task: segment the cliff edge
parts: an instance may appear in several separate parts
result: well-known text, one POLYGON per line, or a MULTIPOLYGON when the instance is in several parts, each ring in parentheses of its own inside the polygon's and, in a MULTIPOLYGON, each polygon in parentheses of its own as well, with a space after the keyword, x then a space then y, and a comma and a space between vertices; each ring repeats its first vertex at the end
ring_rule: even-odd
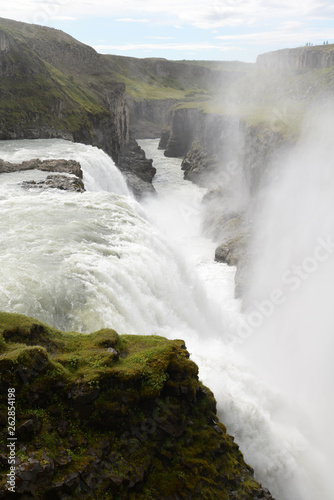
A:
POLYGON ((198 381, 198 368, 191 360, 182 340, 169 340, 156 336, 119 335, 111 329, 104 329, 90 334, 64 333, 31 318, 16 314, 0 313, 1 424, 16 436, 17 440, 10 442, 12 448, 8 448, 7 435, 2 434, 0 448, 0 465, 2 473, 0 498, 27 498, 45 499, 68 498, 89 499, 93 498, 170 499, 261 499, 273 500, 269 492, 253 479, 253 471, 244 461, 242 454, 216 415, 216 405, 213 394, 198 381), (13 477, 15 493, 8 490, 13 477), (15 456, 16 460, 10 469, 9 460, 15 456))

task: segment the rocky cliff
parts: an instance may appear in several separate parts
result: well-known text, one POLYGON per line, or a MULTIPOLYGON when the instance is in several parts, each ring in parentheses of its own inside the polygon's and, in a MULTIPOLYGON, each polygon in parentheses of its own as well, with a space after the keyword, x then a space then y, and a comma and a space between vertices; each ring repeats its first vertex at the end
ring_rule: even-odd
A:
POLYGON ((129 110, 131 131, 136 139, 156 138, 160 137, 161 131, 165 125, 171 108, 178 102, 177 99, 139 99, 137 100, 130 97, 127 100, 129 110))
MULTIPOLYGON (((61 138, 93 145, 104 149, 113 159, 118 166, 122 157, 122 170, 136 177, 136 172, 132 172, 132 163, 138 146, 129 134, 129 112, 126 104, 125 85, 113 78, 112 70, 106 60, 93 49, 77 41, 59 30, 2 19, 0 19, 0 139, 45 138, 61 138)), ((147 166, 148 173, 143 183, 150 183, 154 173, 152 166, 142 153, 134 159, 136 164, 141 163, 143 169, 147 166)))
POLYGON ((209 189, 203 200, 203 232, 218 244, 215 256, 216 260, 237 266, 236 281, 236 295, 240 297, 247 282, 248 242, 252 232, 253 207, 259 194, 269 178, 275 175, 275 169, 282 154, 289 154, 289 150, 298 141, 305 113, 312 111, 317 113, 334 101, 334 45, 322 45, 276 51, 259 56, 256 65, 241 78, 235 80, 232 86, 210 101, 201 103, 184 103, 176 105, 171 109, 168 120, 161 133, 160 148, 165 149, 165 156, 183 157, 182 166, 185 178, 209 189))
POLYGON ((159 137, 160 131, 167 120, 169 110, 174 104, 182 102, 196 102, 211 98, 212 94, 226 90, 236 81, 244 76, 253 65, 238 62, 182 61, 170 61, 160 58, 148 58, 142 59, 110 55, 102 56, 107 60, 115 78, 126 85, 127 102, 130 113, 130 128, 135 138, 149 138, 159 137))
POLYGON ((248 242, 252 232, 252 207, 253 201, 266 183, 268 175, 272 173, 281 151, 287 150, 297 137, 288 134, 286 124, 282 122, 261 120, 254 121, 242 116, 234 115, 206 113, 198 107, 180 106, 170 112, 169 119, 169 126, 163 130, 160 145, 165 151, 165 156, 183 157, 181 168, 184 170, 184 178, 208 189, 202 203, 202 220, 203 234, 218 243, 214 259, 237 267, 235 279, 235 296, 241 297, 248 281, 248 242))
POLYGON ((308 46, 289 49, 284 49, 266 53, 258 56, 256 64, 261 69, 273 70, 279 72, 290 70, 298 71, 305 70, 327 68, 334 66, 334 45, 321 45, 317 46, 308 46))
POLYGON ((91 144, 100 147, 110 155, 123 172, 130 186, 138 196, 143 192, 152 192, 151 182, 155 171, 133 138, 156 137, 166 120, 170 107, 177 102, 202 100, 210 97, 211 93, 228 87, 248 71, 249 65, 242 63, 179 61, 152 58, 140 59, 99 54, 92 48, 81 43, 59 30, 4 19, 0 19, 0 139, 43 138, 59 138, 91 144))
POLYGON ((0 313, 0 362, 1 378, 0 401, 1 409, 0 418, 2 427, 8 429, 17 439, 8 441, 4 432, 0 439, 1 498, 51 499, 62 498, 90 499, 94 498, 119 499, 226 499, 273 500, 269 492, 253 479, 253 471, 245 462, 238 447, 216 415, 216 404, 212 393, 198 381, 198 368, 190 359, 183 340, 170 341, 156 336, 143 336, 120 335, 107 328, 90 334, 64 333, 31 318, 16 314, 0 313))

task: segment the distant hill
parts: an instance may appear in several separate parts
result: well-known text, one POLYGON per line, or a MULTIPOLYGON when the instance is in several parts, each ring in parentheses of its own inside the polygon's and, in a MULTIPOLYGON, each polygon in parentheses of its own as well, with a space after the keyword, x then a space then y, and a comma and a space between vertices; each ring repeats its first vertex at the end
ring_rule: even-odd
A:
POLYGON ((156 58, 141 59, 99 54, 93 49, 59 30, 0 18, 0 139, 31 137, 65 137, 101 146, 116 160, 120 145, 129 140, 129 109, 134 126, 138 130, 148 122, 152 122, 155 135, 164 121, 168 109, 175 102, 208 100, 221 86, 226 87, 248 71, 249 65, 243 63, 204 61, 172 61, 156 58), (101 136, 101 129, 109 129, 107 140, 101 136), (147 101, 165 101, 161 104, 146 105, 147 101))
POLYGON ((298 108, 316 97, 320 99, 333 94, 334 82, 334 45, 280 50, 259 56, 256 64, 218 61, 170 61, 160 58, 137 58, 98 54, 95 50, 59 30, 0 18, 0 139, 46 137, 61 137, 100 146, 118 162, 120 149, 130 142, 130 129, 138 137, 152 137, 160 135, 161 128, 166 124, 168 113, 173 106, 199 108, 205 112, 225 114, 239 114, 262 120, 273 106, 289 105, 298 108))

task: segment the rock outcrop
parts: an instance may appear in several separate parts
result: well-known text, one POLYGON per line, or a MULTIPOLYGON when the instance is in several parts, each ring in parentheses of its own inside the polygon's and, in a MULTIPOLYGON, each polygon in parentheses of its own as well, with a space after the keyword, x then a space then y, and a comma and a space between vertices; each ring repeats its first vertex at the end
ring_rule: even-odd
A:
POLYGON ((82 180, 83 174, 80 163, 74 160, 66 160, 62 159, 56 160, 47 160, 33 159, 17 164, 5 161, 0 158, 0 173, 8 173, 20 171, 39 170, 41 171, 62 173, 64 175, 48 175, 45 180, 37 182, 33 180, 22 182, 22 187, 27 188, 25 189, 32 188, 44 189, 51 188, 63 190, 81 192, 86 191, 82 180))
POLYGON ((56 159, 58 160, 41 160, 37 158, 32 160, 24 161, 18 164, 5 161, 0 158, 0 173, 7 173, 19 171, 34 170, 39 170, 43 171, 52 172, 65 173, 74 175, 82 180, 83 174, 80 163, 74 160, 56 159))
MULTIPOLYGON (((114 330, 106 329, 89 334, 63 333, 31 318, 16 314, 0 313, 0 368, 2 376, 0 392, 1 407, 7 409, 9 393, 16 409, 15 444, 9 452, 7 437, 2 433, 0 444, 0 464, 2 475, 0 490, 0 498, 34 498, 38 499, 75 498, 80 499, 103 498, 163 499, 178 498, 207 499, 211 498, 258 499, 272 500, 270 493, 254 480, 252 469, 245 463, 241 452, 216 415, 216 405, 213 394, 198 381, 198 368, 190 359, 183 340, 170 341, 158 336, 118 335, 114 330), (16 457, 14 468, 15 482, 15 493, 8 491, 9 453, 16 457)), ((7 410, 0 417, 2 426, 7 427, 7 410)))
POLYGON ((80 178, 64 175, 48 175, 45 180, 41 181, 37 181, 31 180, 22 182, 22 187, 28 189, 32 188, 41 189, 57 189, 75 192, 81 192, 85 191, 84 182, 80 178))
POLYGON ((300 71, 314 69, 328 68, 334 66, 334 44, 329 45, 309 46, 288 49, 284 49, 266 53, 258 56, 256 64, 261 69, 273 70, 278 72, 289 71, 287 70, 300 71))
POLYGON ((151 159, 147 159, 145 153, 135 140, 130 140, 126 147, 120 149, 118 166, 125 178, 129 187, 138 199, 150 194, 155 194, 156 192, 152 184, 152 180, 156 172, 156 170, 151 159))
POLYGON ((129 108, 131 132, 136 139, 158 138, 162 129, 167 121, 169 112, 171 108, 178 101, 175 99, 145 99, 137 100, 128 98, 127 102, 129 108))
MULTIPOLYGON (((187 153, 190 148, 192 143, 200 129, 199 117, 200 113, 198 107, 182 107, 171 110, 168 121, 169 121, 169 133, 165 136, 164 141, 166 141, 166 145, 164 153, 166 157, 182 157, 187 153)), ((162 143, 158 146, 162 149, 162 143)))

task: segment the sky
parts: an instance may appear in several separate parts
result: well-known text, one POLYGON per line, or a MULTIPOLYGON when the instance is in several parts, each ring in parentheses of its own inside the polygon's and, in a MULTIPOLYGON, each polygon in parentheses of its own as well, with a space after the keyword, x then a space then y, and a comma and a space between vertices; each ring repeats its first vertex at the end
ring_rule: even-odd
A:
POLYGON ((47 26, 63 30, 78 40, 95 48, 97 52, 136 57, 159 57, 175 60, 217 60, 255 62, 257 55, 266 52, 283 48, 303 46, 307 43, 322 44, 325 40, 334 43, 334 0, 164 0, 20 0, 13 2, 0 1, 0 17, 47 26))

